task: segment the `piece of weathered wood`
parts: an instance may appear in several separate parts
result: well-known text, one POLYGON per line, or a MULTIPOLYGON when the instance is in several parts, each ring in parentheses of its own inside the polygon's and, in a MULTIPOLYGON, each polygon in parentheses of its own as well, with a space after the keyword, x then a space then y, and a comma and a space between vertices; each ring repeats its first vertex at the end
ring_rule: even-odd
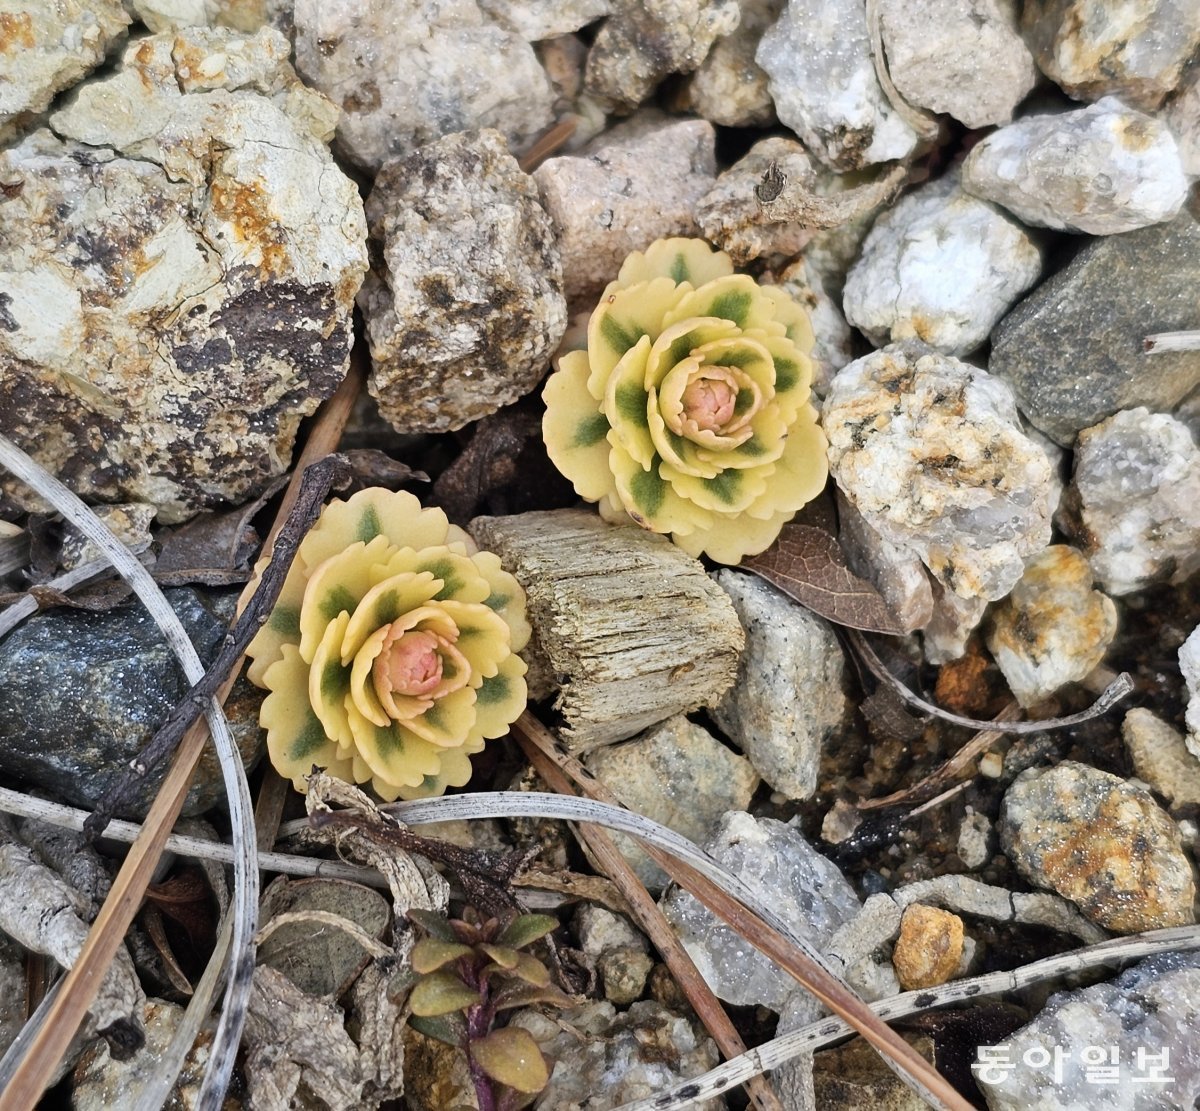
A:
POLYGON ((734 681, 745 636, 728 596, 707 576, 701 563, 661 536, 632 526, 613 526, 586 510, 565 510, 475 519, 469 529, 481 547, 495 552, 528 593, 528 612, 543 659, 531 658, 531 673, 540 673, 547 662, 559 688, 555 706, 563 715, 562 741, 574 753, 622 740, 670 716, 714 703, 734 681))

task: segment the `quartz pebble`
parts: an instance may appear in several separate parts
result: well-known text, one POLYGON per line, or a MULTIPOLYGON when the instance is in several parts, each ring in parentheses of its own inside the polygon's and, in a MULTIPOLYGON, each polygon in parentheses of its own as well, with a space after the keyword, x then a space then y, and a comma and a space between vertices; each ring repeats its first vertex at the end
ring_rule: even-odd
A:
POLYGON ((731 598, 746 634, 746 647, 740 661, 738 679, 712 713, 717 724, 745 754, 755 769, 772 788, 791 799, 809 799, 816 789, 822 750, 841 732, 850 707, 842 689, 844 662, 841 648, 830 624, 758 577, 723 569, 715 579, 731 598))
POLYGON ((1036 65, 1018 30, 1013 6, 1005 0, 881 0, 879 7, 880 24, 889 73, 899 93, 911 103, 938 113, 948 113, 971 129, 1009 122, 1015 107, 1033 87, 1037 79, 1036 65))
POLYGON ((1075 99, 1094 100, 1106 94, 1117 95, 1130 105, 1154 110, 1178 83, 1184 66, 1200 44, 1200 7, 1191 0, 1132 0, 1116 5, 1109 0, 1027 0, 1022 11, 1022 32, 1042 71, 1075 99))
POLYGON ((530 43, 540 42, 576 31, 597 20, 609 15, 615 6, 613 0, 555 0, 551 4, 541 0, 479 0, 479 8, 500 26, 517 34, 530 43))
MULTIPOLYGON (((778 821, 754 818, 747 813, 727 813, 705 847, 715 859, 765 899, 789 927, 821 950, 835 930, 855 915, 860 906, 857 896, 835 865, 813 849, 795 827, 778 821)), ((795 988, 795 981, 731 929, 718 920, 691 895, 675 888, 659 904, 713 992, 734 1005, 762 1005, 778 1013, 795 988)))
POLYGON ((892 961, 901 986, 905 991, 938 986, 952 978, 958 969, 964 950, 964 927, 961 917, 935 907, 914 903, 905 908, 901 921, 900 932, 893 951, 892 961))
POLYGON ((774 106, 769 92, 767 75, 755 61, 755 53, 765 29, 777 20, 785 0, 740 0, 740 22, 732 33, 717 40, 700 66, 688 81, 681 98, 681 105, 715 124, 736 127, 760 127, 771 124, 775 117, 774 106))
POLYGON ((272 26, 286 34, 290 32, 293 0, 128 0, 127 7, 154 33, 177 30, 188 27, 226 27, 246 33, 253 33, 265 26, 272 26))
POLYGON ((619 949, 635 949, 648 952, 648 943, 645 937, 631 925, 625 917, 592 903, 583 903, 575 914, 573 924, 582 952, 592 960, 596 960, 607 952, 619 949))
POLYGON ((613 279, 627 255, 662 237, 696 235, 695 206, 715 181, 714 129, 707 121, 693 120, 671 122, 651 117, 647 122, 637 119, 606 133, 581 155, 550 158, 533 172, 545 206, 552 219, 562 254, 566 293, 571 302, 595 296, 613 279))
POLYGON ((1005 1039, 1003 1060, 1017 1067, 983 1069, 983 1053, 973 1073, 992 1111, 1068 1111, 1100 1107, 1137 1111, 1194 1107, 1200 1098, 1200 1039, 1196 1038, 1197 1001, 1200 997, 1200 953, 1184 952, 1154 955, 1106 982, 1054 994, 1032 1022, 1005 1039), (1100 1087, 1097 1081, 1095 1046, 1116 1054, 1115 1081, 1100 1087), (1028 1055, 1059 1063, 1053 1067, 1022 1066, 1028 1055), (1171 1078, 1168 1082, 1153 1083, 1154 1077, 1171 1078))
POLYGON ((975 811, 968 805, 959 832, 956 849, 957 854, 967 868, 973 871, 982 868, 991 857, 992 823, 985 814, 975 811))
POLYGON ((762 37, 755 59, 769 77, 769 86, 779 120, 794 131, 811 152, 835 170, 857 170, 872 164, 905 157, 917 147, 917 134, 889 103, 874 73, 865 8, 859 0, 789 0, 780 18, 762 37))
POLYGON ((905 197, 876 221, 847 277, 844 292, 845 317, 879 347, 888 342, 916 338, 949 355, 965 355, 981 345, 1004 314, 1040 276, 1042 255, 1028 233, 1000 210, 965 193, 952 174, 905 197))
POLYGON ((1102 660, 1117 630, 1116 607, 1110 598, 1092 588, 1093 574, 1085 555, 1066 545, 1053 545, 1029 559, 1022 577, 993 613, 987 638, 988 647, 1021 707, 1032 707, 1065 685, 1082 679, 1102 660))
POLYGON ((1173 814, 1188 808, 1200 807, 1200 757, 1188 750, 1183 735, 1148 709, 1135 708, 1128 711, 1122 725, 1122 736, 1136 775, 1167 801, 1173 814))
POLYGON ((1003 206, 1026 224, 1110 236, 1173 219, 1187 198, 1188 184, 1175 140, 1164 123, 1127 107, 1114 97, 1105 97, 1094 105, 1058 114, 1031 116, 997 130, 973 148, 963 164, 962 184, 969 193, 1003 206))
POLYGON ((1188 699, 1186 713, 1187 736, 1185 742, 1189 751, 1200 760, 1200 627, 1196 627, 1179 649, 1178 656, 1181 673, 1185 683, 1188 699))
POLYGON ((1146 791, 1111 774, 1074 761, 1064 761, 1052 768, 1031 768, 1019 774, 1004 796, 1000 824, 1002 848, 1021 874, 1035 886, 1050 889, 1073 901, 1089 919, 1106 929, 1122 934, 1193 923, 1194 876, 1182 849, 1179 828, 1146 791))
MULTIPOLYGON (((630 741, 597 749, 586 755, 583 761, 591 773, 615 794, 629 808, 699 843, 705 840, 725 810, 746 810, 760 779, 751 763, 718 742, 708 731, 679 714, 630 741)), ((634 838, 614 831, 610 835, 646 887, 659 891, 669 880, 634 838)))
POLYGON ((896 546, 917 555, 949 591, 970 602, 1003 598, 1024 572, 1024 560, 1049 544, 1051 475, 1045 452, 1022 433, 1010 389, 996 376, 910 341, 890 346, 846 366, 834 378, 823 409, 831 471, 841 491, 875 530, 896 546))
POLYGON ((922 631, 923 652, 928 663, 942 665, 961 658, 966 651, 968 640, 981 623, 989 601, 982 596, 964 597, 945 588, 939 582, 932 582, 933 599, 931 616, 922 631))
POLYGON ((1078 435, 1073 477, 1065 501, 1067 522, 1076 533, 1095 575, 1109 594, 1123 595, 1161 581, 1181 582, 1200 567, 1200 454, 1186 425, 1172 417, 1139 408, 1121 412, 1078 435))
POLYGON ((440 432, 460 428, 523 396, 539 383, 567 325, 560 256, 551 226, 532 179, 521 171, 499 132, 487 130, 452 134, 382 168, 366 205, 371 233, 380 242, 382 263, 368 278, 358 299, 366 317, 372 360, 369 387, 384 417, 400 432, 440 432))
POLYGON ((1197 327, 1195 289, 1200 287, 1200 225, 1185 209, 1171 222, 1091 241, 1066 267, 1045 282, 1013 309, 995 329, 989 370, 1010 382, 1021 410, 1028 420, 1064 447, 1071 447, 1078 432, 1121 410, 1144 406, 1167 413, 1200 385, 1200 351, 1146 354, 1143 341, 1147 335, 1197 327))
POLYGON ((407 0, 400 4, 375 3, 370 0, 295 0, 295 66, 308 82, 331 98, 343 110, 337 128, 338 145, 350 159, 371 173, 385 162, 453 132, 490 128, 500 131, 515 148, 525 147, 553 123, 554 91, 530 44, 519 34, 488 17, 474 0, 407 0))

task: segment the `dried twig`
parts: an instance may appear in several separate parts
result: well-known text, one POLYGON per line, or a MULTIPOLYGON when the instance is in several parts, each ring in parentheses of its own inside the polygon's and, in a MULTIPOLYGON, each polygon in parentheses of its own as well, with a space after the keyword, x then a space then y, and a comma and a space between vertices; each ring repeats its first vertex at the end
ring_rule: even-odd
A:
MULTIPOLYGON (((96 559, 83 564, 77 568, 62 574, 41 585, 41 589, 55 591, 64 593, 84 583, 108 570, 112 566, 107 559, 96 559)), ((37 612, 41 606, 36 588, 30 588, 0 612, 0 638, 4 637, 26 618, 37 612)))
POLYGON ((866 12, 872 60, 877 79, 888 101, 896 111, 915 132, 922 141, 927 143, 937 139, 940 127, 936 116, 929 112, 910 103, 897 89, 891 77, 883 42, 881 16, 879 9, 879 0, 866 0, 866 12))
POLYGON ((1191 351, 1200 350, 1200 330, 1191 330, 1151 334, 1146 336, 1143 343, 1143 351, 1147 354, 1159 354, 1172 352, 1191 351))
POLYGON ((567 142, 576 129, 578 121, 572 117, 567 117, 552 126, 540 135, 519 159, 519 166, 523 172, 530 173, 547 158, 551 156, 567 142))

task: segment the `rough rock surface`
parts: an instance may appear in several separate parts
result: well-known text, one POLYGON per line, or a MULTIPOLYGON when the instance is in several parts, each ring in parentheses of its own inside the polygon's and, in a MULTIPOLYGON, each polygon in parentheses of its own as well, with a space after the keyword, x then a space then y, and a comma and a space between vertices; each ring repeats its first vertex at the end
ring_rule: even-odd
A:
POLYGON ((646 122, 636 118, 606 134, 580 155, 549 158, 533 174, 552 220, 561 250, 567 297, 572 302, 597 295, 616 275, 628 253, 644 249, 660 237, 697 235, 695 205, 711 188, 715 179, 714 129, 706 120, 646 122))
POLYGON ((1200 287, 1200 225, 1185 209, 1174 221, 1091 242, 1071 262, 1022 301, 996 328, 989 369, 1010 382, 1021 410, 1028 420, 1064 447, 1072 446, 1076 433, 1121 410, 1142 406, 1167 412, 1200 385, 1200 351, 1146 354, 1142 343, 1148 334, 1196 328, 1195 290, 1200 287))
POLYGON ((409 154, 413 148, 458 131, 493 128, 503 133, 515 149, 525 147, 553 122, 554 91, 530 44, 519 34, 488 18, 474 0, 406 0, 381 4, 374 0, 295 0, 296 66, 305 79, 343 109, 337 132, 339 146, 348 157, 368 171, 377 171, 388 159, 409 154))
MULTIPOLYGON (((703 842, 726 810, 746 810, 760 779, 751 763, 718 742, 708 731, 679 714, 628 742, 595 750, 583 757, 586 767, 630 809, 672 829, 697 843, 703 842)), ((646 854, 635 839, 615 832, 610 834, 646 887, 659 890, 669 881, 666 875, 646 854)))
POLYGON ((1173 814, 1185 809, 1200 807, 1200 757, 1189 751, 1183 735, 1148 709, 1137 707, 1128 711, 1122 724, 1122 736, 1136 776, 1147 784, 1159 795, 1166 799, 1173 814))
POLYGON ((124 36, 131 21, 120 0, 59 0, 55 3, 30 3, 25 0, 7 0, 0 15, 0 142, 8 142, 49 106, 56 93, 75 84, 104 60, 107 53, 124 36))
POLYGON ((853 359, 853 339, 839 302, 826 290, 824 280, 817 268, 809 266, 802 257, 792 264, 780 274, 778 284, 799 304, 807 311, 814 336, 813 348, 810 354, 814 367, 811 388, 817 399, 823 398, 833 375, 853 359))
POLYGON ((1182 848, 1178 827, 1145 789, 1133 786, 1117 776, 1074 761, 1064 761, 1050 769, 1032 768, 1020 773, 1004 796, 1000 820, 1001 842, 1005 853, 1028 882, 1073 900, 1086 917, 1106 929, 1122 934, 1193 923, 1194 875, 1182 848))
POLYGON ((1186 723, 1188 732, 1186 743, 1189 750, 1200 759, 1200 626, 1189 635, 1179 650, 1178 657, 1181 672, 1186 685, 1188 700, 1186 711, 1186 723))
POLYGON ((962 919, 950 912, 918 903, 914 903, 905 908, 892 956, 892 962, 902 988, 906 991, 937 986, 952 978, 958 969, 964 951, 964 927, 962 919))
MULTIPOLYGON (((23 780, 46 788, 73 804, 90 809, 186 693, 188 686, 155 622, 136 602, 101 613, 61 608, 31 618, 0 641, 0 703, 8 709, 0 718, 0 769, 6 781, 23 780)), ((189 587, 165 592, 206 665, 211 662, 224 638, 235 597, 227 592, 207 598, 189 587)), ((258 751, 257 699, 242 685, 225 708, 244 761, 249 763, 258 751)), ((207 747, 183 813, 195 814, 213 805, 224 792, 213 747, 207 747)), ((142 814, 156 792, 161 774, 136 798, 130 810, 142 814)))
POLYGON ((156 33, 190 27, 220 26, 247 33, 253 33, 265 26, 273 26, 285 34, 290 30, 293 0, 129 0, 127 5, 149 30, 156 33))
POLYGON ((1175 137, 1185 173, 1193 176, 1200 175, 1200 66, 1192 71, 1177 94, 1168 105, 1162 117, 1175 137))
POLYGON ((1113 97, 1106 97, 1091 106, 1058 114, 1031 116, 999 129, 973 148, 963 164, 962 185, 971 194, 1004 206, 1026 224, 1103 235, 1122 233, 1175 218, 1188 195, 1188 183, 1175 140, 1163 122, 1129 108, 1113 97))
POLYGON ((848 321, 862 330, 878 347, 888 342, 916 338, 949 355, 965 355, 985 342, 996 323, 1041 274, 1041 253, 1028 233, 999 209, 964 192, 954 176, 948 176, 909 195, 879 217, 865 241, 861 255, 846 277, 843 306, 848 321))
POLYGON ((757 62, 768 75, 770 91, 779 119, 796 133, 811 152, 837 170, 854 170, 879 162, 906 157, 915 148, 918 135, 891 106, 875 76, 864 4, 857 0, 789 0, 781 17, 763 36, 756 55, 757 62))
POLYGON ((385 418, 402 433, 451 431, 496 411, 533 389, 542 377, 567 325, 561 262, 551 225, 532 179, 522 172, 496 130, 452 134, 383 167, 366 205, 371 234, 380 242, 382 263, 368 277, 359 298, 367 323, 372 360, 369 388, 385 418))
POLYGON ((782 9, 784 0, 740 0, 741 19, 735 31, 717 41, 687 84, 682 97, 682 106, 715 124, 737 127, 762 127, 774 122, 775 111, 768 87, 767 75, 755 61, 755 54, 764 30, 776 21, 782 9))
POLYGON ((613 15, 603 24, 589 53, 585 76, 585 89, 607 109, 632 109, 645 100, 668 73, 692 73, 702 62, 716 40, 734 31, 741 17, 738 0, 658 0, 653 4, 638 0, 613 0, 613 15))
POLYGON ((941 665, 961 658, 965 653, 969 639, 982 620, 988 605, 988 599, 981 596, 964 597, 934 581, 932 585, 933 605, 930 619, 923 629, 922 641, 925 658, 930 664, 941 665))
POLYGON ((948 113, 971 129, 1009 122, 1015 107, 1033 87, 1039 75, 1032 56, 1019 35, 1014 7, 1009 0, 880 0, 879 17, 890 77, 901 95, 911 103, 938 113, 948 113))
POLYGON ((1093 100, 1110 93, 1137 107, 1153 110, 1178 83, 1182 69, 1200 43, 1200 7, 1191 0, 1135 0, 1115 5, 1109 0, 1027 0, 1022 11, 1022 32, 1042 71, 1076 99, 1093 100))
POLYGON ((760 578, 724 569, 715 576, 719 585, 729 594, 746 634, 746 647, 740 661, 737 681, 712 713, 717 724, 746 755, 752 766, 772 788, 792 799, 808 799, 816 789, 822 749, 842 731, 849 707, 842 688, 845 659, 831 625, 760 578))
POLYGON ((1151 956, 1110 981, 1053 995, 1033 1021, 1006 1039, 1004 1060, 1017 1067, 990 1071, 981 1063, 972 1068, 991 1111, 1074 1111, 1078 1108, 1118 1108, 1133 1111, 1193 1107, 1200 1098, 1200 1040, 1195 1035, 1200 1018, 1196 1001, 1200 998, 1200 953, 1184 952, 1151 956), (1060 1068, 1023 1066, 1026 1053, 1036 1053, 1034 1060, 1054 1061, 1059 1050, 1065 1051, 1060 1068), (1097 1083, 1096 1063, 1111 1066, 1110 1053, 1117 1053, 1114 1080, 1097 1083), (1164 1052, 1166 1068, 1157 1068, 1164 1052), (1093 1055, 1085 1061, 1083 1055, 1091 1047, 1093 1055))
MULTIPOLYGON (((765 899, 795 932, 821 950, 837 928, 851 919, 861 908, 856 894, 835 865, 812 848, 795 827, 770 819, 756 819, 746 813, 727 813, 705 847, 710 854, 765 899)), ((692 895, 675 888, 659 904, 715 995, 735 1005, 761 1005, 779 1012, 795 987, 794 980, 709 912, 692 895)))
POLYGON ((831 471, 840 489, 875 530, 898 547, 916 554, 948 590, 967 600, 993 600, 1005 596, 1024 571, 1024 559, 1047 546, 1050 536, 1050 468, 1044 451, 1021 432, 1010 390, 1001 380, 979 369, 910 341, 893 345, 848 365, 835 377, 823 408, 831 471))
POLYGON ((1066 545, 1053 545, 1029 559, 1022 577, 993 613, 987 639, 988 647, 1020 705, 1030 708, 1066 684, 1083 679, 1102 659, 1117 630, 1116 607, 1110 598, 1092 588, 1093 574, 1085 555, 1066 545))
MULTIPOLYGON (((140 503, 96 507, 94 513, 121 542, 135 554, 139 554, 151 547, 152 539, 150 528, 156 512, 155 507, 140 503)), ((66 572, 91 561, 105 558, 99 547, 73 526, 65 525, 62 540, 55 557, 59 567, 66 572)))
POLYGON ((613 9, 613 0, 497 0, 479 0, 479 6, 485 14, 501 26, 514 32, 530 43, 540 42, 576 31, 593 22, 610 14, 613 9))
POLYGON ((1200 567, 1200 454, 1186 425, 1174 418, 1140 408, 1123 411, 1078 435, 1074 473, 1065 501, 1067 526, 1075 531, 1096 577, 1110 594, 1123 595, 1161 581, 1181 582, 1200 567))
POLYGON ((273 30, 248 39, 226 31, 194 30, 138 40, 115 74, 85 85, 50 121, 62 139, 42 129, 0 155, 0 181, 19 184, 4 198, 0 237, 0 393, 15 403, 0 407, 0 427, 81 495, 101 501, 142 501, 160 506, 159 521, 177 522, 223 499, 239 501, 287 468, 298 423, 337 387, 347 368, 354 297, 366 266, 365 223, 357 189, 332 163, 324 141, 332 130, 332 105, 299 83, 287 62, 288 44, 273 30))

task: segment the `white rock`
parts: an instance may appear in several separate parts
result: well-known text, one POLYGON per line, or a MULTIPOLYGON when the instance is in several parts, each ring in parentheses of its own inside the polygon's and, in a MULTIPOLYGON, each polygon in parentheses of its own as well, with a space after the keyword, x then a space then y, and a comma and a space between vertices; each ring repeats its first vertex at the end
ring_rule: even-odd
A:
POLYGON ((272 26, 286 34, 291 22, 292 0, 128 0, 128 5, 134 14, 153 32, 158 33, 190 27, 225 27, 245 33, 253 33, 265 26, 272 26))
POLYGON ((836 170, 852 170, 909 155, 917 145, 917 134, 891 106, 877 80, 872 62, 865 8, 861 0, 789 0, 781 17, 763 36, 756 55, 757 63, 768 73, 770 90, 779 119, 799 136, 807 148, 836 170))
POLYGON ((1196 628, 1180 648, 1178 655, 1181 672, 1187 688, 1188 700, 1186 715, 1186 723, 1188 731, 1186 742, 1189 751, 1200 760, 1200 627, 1196 628))
POLYGON ((885 539, 919 556, 942 584, 965 600, 994 600, 1006 595, 1024 571, 1024 560, 1047 545, 1050 535, 1051 470, 1044 452, 1021 432, 1010 387, 989 373, 912 342, 895 344, 846 366, 834 379, 823 410, 832 474, 843 493, 885 539))
POLYGON ((1020 37, 1013 0, 879 0, 879 17, 889 73, 898 91, 912 104, 951 115, 971 129, 1009 122, 1015 107, 1035 85, 1038 74, 1032 55, 1020 37))
POLYGON ((991 857, 992 824, 987 815, 976 811, 967 805, 966 813, 959 831, 956 852, 967 868, 971 870, 980 869, 991 857))
POLYGON ((500 26, 514 32, 530 43, 538 42, 575 31, 610 14, 613 8, 612 0, 479 0, 479 8, 500 26))
POLYGON ((1004 314, 1037 279, 1041 270, 1041 254, 1029 234, 1000 210, 965 193, 953 177, 946 177, 901 199, 896 206, 879 217, 864 244, 862 254, 847 276, 843 304, 847 320, 859 328, 877 345, 914 337, 947 354, 964 355, 981 345, 1004 314))
POLYGON ((933 613, 923 630, 922 641, 924 656, 930 664, 939 665, 961 658, 972 634, 980 624, 988 605, 988 599, 980 596, 965 598, 945 588, 939 582, 933 582, 933 613))
POLYGON ((694 206, 711 189, 715 179, 714 129, 707 121, 653 122, 643 127, 639 117, 603 136, 582 155, 550 158, 533 172, 545 206, 553 221, 562 254, 567 297, 570 302, 596 295, 615 276, 627 255, 636 250, 643 250, 658 238, 698 234, 694 206))
POLYGON ((1092 589, 1092 571, 1084 554, 1066 545, 1052 545, 1028 560, 1024 573, 1008 597, 993 612, 986 643, 1020 706, 1029 708, 1069 683, 1079 681, 1101 662, 1117 630, 1116 607, 1109 597, 1092 589))
MULTIPOLYGON (((704 848, 770 905, 790 928, 820 950, 838 927, 852 918, 861 908, 856 894, 835 865, 812 848, 795 827, 770 819, 757 820, 745 813, 729 812, 704 848)), ((795 981, 699 903, 693 896, 676 888, 659 904, 713 992, 734 1005, 762 1005, 778 1012, 795 989, 795 981)))
POLYGON ((736 31, 717 41, 687 84, 681 105, 716 124, 738 127, 769 125, 775 118, 774 106, 769 92, 767 75, 755 61, 755 54, 763 33, 779 16, 784 0, 740 0, 741 19, 736 31))
POLYGON ((630 948, 648 952, 649 944, 645 936, 631 926, 626 918, 593 903, 582 903, 574 918, 573 923, 583 954, 594 960, 611 950, 630 948))
POLYGON ((54 4, 27 0, 5 0, 0 17, 0 142, 8 142, 47 108, 58 91, 68 88, 101 63, 112 46, 124 37, 131 19, 119 0, 58 0, 54 4))
POLYGON ((810 798, 816 789, 822 748, 840 734, 849 706, 842 690, 844 659, 836 636, 828 623, 760 578, 724 569, 716 574, 716 581, 729 594, 746 634, 746 646, 740 661, 737 681, 712 713, 717 724, 745 754, 758 773, 775 790, 792 799, 810 798))
POLYGON ((1097 578, 1109 594, 1124 595, 1159 581, 1181 582, 1200 567, 1200 454, 1186 426, 1171 416, 1140 408, 1125 410, 1078 434, 1073 478, 1067 492, 1068 520, 1089 560, 1097 578))
POLYGON ((1193 176, 1200 175, 1200 68, 1197 68, 1165 109, 1162 117, 1168 125, 1176 140, 1184 172, 1193 176))
POLYGON ((376 171, 388 159, 409 153, 415 147, 459 131, 494 127, 518 150, 552 124, 554 92, 528 41, 487 17, 474 0, 406 0, 383 4, 372 0, 297 0, 294 12, 296 67, 306 80, 343 108, 337 141, 348 157, 368 171, 376 171))
POLYGON ((969 193, 1004 206, 1026 224, 1103 235, 1122 233, 1174 218, 1187 198, 1188 183, 1174 138, 1163 123, 1125 106, 1114 97, 1105 97, 1094 105, 1058 114, 1031 116, 999 129, 974 147, 963 164, 962 185, 969 193))

